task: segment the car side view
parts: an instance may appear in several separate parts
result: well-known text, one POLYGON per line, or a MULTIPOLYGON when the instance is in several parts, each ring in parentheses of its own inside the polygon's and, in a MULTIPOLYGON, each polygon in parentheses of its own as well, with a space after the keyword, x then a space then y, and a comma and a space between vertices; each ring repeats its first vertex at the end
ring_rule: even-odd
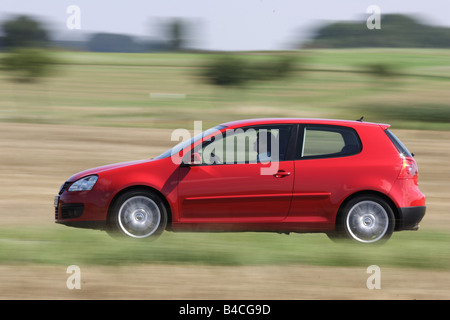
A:
POLYGON ((349 239, 358 243, 380 243, 390 238, 394 231, 417 230, 426 210, 424 194, 418 189, 418 168, 414 157, 402 143, 389 129, 390 125, 356 121, 282 118, 242 120, 221 124, 177 145, 156 158, 109 165, 91 169, 75 174, 64 183, 55 199, 55 222, 69 226, 93 228, 138 239, 154 239, 164 231, 215 231, 219 232, 258 231, 285 233, 321 232, 333 239, 349 239))

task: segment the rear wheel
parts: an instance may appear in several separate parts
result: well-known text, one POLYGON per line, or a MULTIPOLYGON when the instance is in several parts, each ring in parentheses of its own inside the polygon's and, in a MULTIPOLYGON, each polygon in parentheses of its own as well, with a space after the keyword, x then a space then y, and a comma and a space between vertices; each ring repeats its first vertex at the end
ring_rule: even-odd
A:
POLYGON ((114 203, 111 209, 109 220, 109 233, 115 236, 119 235, 137 239, 156 239, 164 230, 167 223, 167 211, 163 201, 157 194, 144 190, 131 190, 121 195, 114 203))
POLYGON ((376 196, 368 195, 357 197, 349 201, 342 209, 342 213, 338 218, 338 223, 335 234, 331 236, 332 240, 346 238, 356 242, 366 244, 386 242, 391 236, 394 230, 395 224, 395 219, 393 211, 389 204, 383 198, 376 196))

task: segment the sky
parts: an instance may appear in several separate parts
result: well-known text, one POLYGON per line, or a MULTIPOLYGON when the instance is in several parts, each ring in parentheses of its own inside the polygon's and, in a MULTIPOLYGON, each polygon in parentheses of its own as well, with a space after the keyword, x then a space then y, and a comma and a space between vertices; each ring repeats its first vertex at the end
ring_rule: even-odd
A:
POLYGON ((86 33, 105 32, 155 37, 160 33, 160 23, 166 19, 179 17, 187 19, 193 27, 191 46, 199 49, 216 50, 272 50, 289 49, 305 40, 317 26, 328 22, 344 20, 359 20, 364 24, 371 14, 367 12, 367 8, 372 5, 378 6, 382 14, 396 13, 415 15, 428 24, 450 26, 450 0, 444 0, 368 0, 315 0, 311 1, 291 0, 115 0, 0 0, 0 22, 15 14, 25 14, 34 16, 46 22, 55 38, 77 38, 86 33), (79 8, 79 29, 69 29, 66 22, 71 16, 66 9, 73 4, 79 8))

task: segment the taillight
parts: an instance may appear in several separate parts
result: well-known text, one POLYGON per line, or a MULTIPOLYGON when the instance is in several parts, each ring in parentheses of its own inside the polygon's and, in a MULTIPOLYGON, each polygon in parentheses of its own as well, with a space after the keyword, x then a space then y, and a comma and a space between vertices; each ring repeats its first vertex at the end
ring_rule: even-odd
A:
POLYGON ((402 157, 402 168, 400 172, 399 179, 414 179, 415 184, 418 184, 418 167, 416 162, 413 158, 409 157, 402 157))

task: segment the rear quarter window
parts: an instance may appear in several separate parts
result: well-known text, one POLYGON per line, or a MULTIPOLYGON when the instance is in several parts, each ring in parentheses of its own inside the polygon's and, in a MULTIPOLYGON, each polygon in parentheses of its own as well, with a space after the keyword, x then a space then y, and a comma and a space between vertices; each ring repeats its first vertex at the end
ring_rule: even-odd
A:
POLYGON ((304 132, 304 140, 302 156, 304 157, 315 156, 319 156, 331 154, 338 153, 342 150, 345 145, 344 139, 340 133, 332 131, 316 130, 312 130, 307 128, 304 132))
POLYGON ((297 154, 297 158, 309 159, 310 158, 328 158, 354 155, 362 151, 362 145, 358 135, 354 129, 347 127, 319 125, 305 125, 301 134, 301 149, 297 154))

